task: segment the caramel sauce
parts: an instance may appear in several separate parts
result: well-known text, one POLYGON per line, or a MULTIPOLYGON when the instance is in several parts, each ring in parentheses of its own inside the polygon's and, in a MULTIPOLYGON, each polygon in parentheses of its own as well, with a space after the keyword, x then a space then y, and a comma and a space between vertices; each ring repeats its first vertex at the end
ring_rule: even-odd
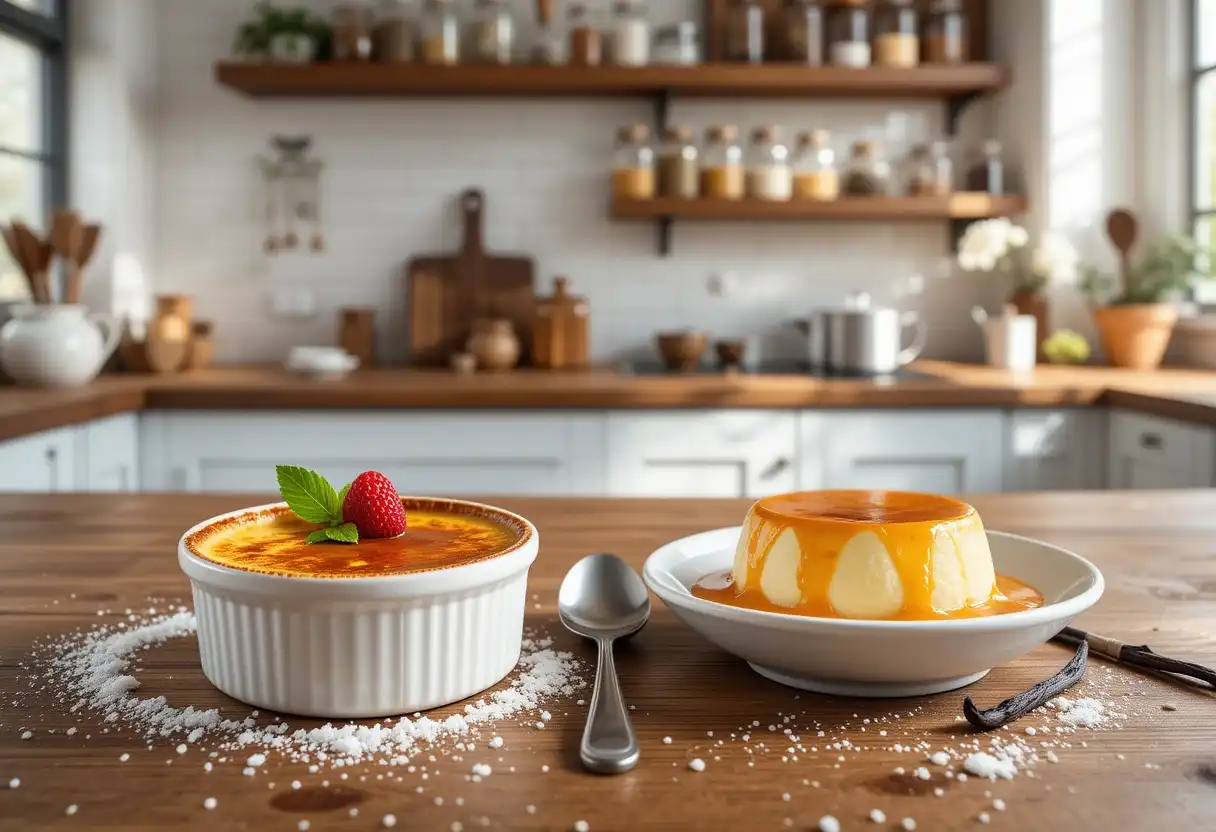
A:
MULTIPOLYGON (((947 612, 933 611, 934 615, 910 615, 906 609, 886 620, 947 620, 986 617, 1042 607, 1045 598, 1030 586, 1008 576, 998 575, 996 581, 997 591, 987 602, 947 612)), ((696 583, 691 590, 695 597, 730 606, 766 612, 844 619, 828 605, 815 610, 803 605, 792 609, 773 604, 757 589, 747 590, 741 593, 736 591, 730 569, 709 574, 696 583)))
POLYGON ((467 565, 503 554, 521 544, 528 534, 526 528, 484 514, 439 509, 418 509, 407 504, 407 531, 401 536, 389 539, 365 539, 356 544, 323 543, 306 544, 307 535, 318 528, 281 507, 241 516, 203 529, 186 541, 189 549, 201 557, 221 565, 247 571, 295 577, 326 578, 356 578, 406 574, 467 565))
MULTIPOLYGON (((979 516, 969 504, 944 496, 892 491, 817 491, 772 496, 756 502, 749 513, 729 588, 701 582, 692 588, 695 596, 735 606, 818 617, 842 618, 829 601, 829 590, 842 551, 859 533, 872 532, 881 541, 902 586, 903 602, 899 611, 887 618, 898 620, 925 620, 998 614, 1042 605, 1044 599, 1036 592, 1005 577, 992 583, 982 600, 947 610, 937 609, 932 598, 935 588, 934 550, 957 553, 988 545, 979 516), (797 575, 800 602, 792 608, 772 604, 759 587, 760 579, 775 542, 786 531, 793 531, 800 554, 797 575)), ((966 561, 956 554, 963 571, 966 561)))

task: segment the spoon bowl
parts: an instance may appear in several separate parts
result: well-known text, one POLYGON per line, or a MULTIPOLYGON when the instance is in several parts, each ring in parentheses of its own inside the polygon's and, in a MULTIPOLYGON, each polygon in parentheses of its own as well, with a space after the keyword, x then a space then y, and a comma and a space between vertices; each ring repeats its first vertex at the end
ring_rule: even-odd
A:
POLYGON ((619 557, 609 554, 593 554, 582 559, 566 574, 559 591, 558 608, 560 620, 572 632, 596 641, 598 654, 595 684, 585 729, 580 745, 580 759, 588 770, 600 773, 620 773, 632 770, 640 755, 639 743, 628 716, 613 661, 613 643, 616 639, 628 637, 641 629, 649 619, 651 607, 648 591, 640 576, 619 557))

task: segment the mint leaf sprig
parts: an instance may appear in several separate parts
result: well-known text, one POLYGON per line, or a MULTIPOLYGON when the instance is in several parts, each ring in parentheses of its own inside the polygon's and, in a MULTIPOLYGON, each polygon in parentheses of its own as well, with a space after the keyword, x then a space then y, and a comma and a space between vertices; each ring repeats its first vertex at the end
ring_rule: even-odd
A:
POLYGON ((305 542, 311 544, 329 541, 339 543, 357 544, 359 539, 357 528, 354 523, 343 522, 342 507, 351 484, 345 485, 339 493, 321 474, 301 467, 280 465, 275 468, 280 493, 291 511, 306 522, 325 525, 309 534, 305 542))

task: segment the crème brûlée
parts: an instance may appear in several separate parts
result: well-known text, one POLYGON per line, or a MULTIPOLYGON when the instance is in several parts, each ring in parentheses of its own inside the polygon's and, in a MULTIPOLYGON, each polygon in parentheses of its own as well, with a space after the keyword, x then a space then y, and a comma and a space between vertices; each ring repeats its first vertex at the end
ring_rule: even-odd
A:
POLYGON ((747 512, 731 571, 708 576, 692 588, 696 596, 736 606, 809 616, 857 619, 929 620, 993 615, 1041 606, 1044 599, 1032 588, 996 573, 984 527, 973 506, 946 496, 890 491, 813 491, 762 498, 747 512))
POLYGON ((362 540, 356 544, 327 543, 307 544, 308 535, 321 527, 300 519, 283 505, 224 518, 199 530, 188 537, 185 544, 195 554, 217 564, 246 571, 294 577, 325 578, 356 578, 398 575, 463 566, 500 556, 521 546, 530 532, 504 511, 501 517, 470 510, 467 514, 456 509, 463 504, 438 500, 433 506, 411 499, 406 505, 408 519, 405 534, 392 538, 362 540))

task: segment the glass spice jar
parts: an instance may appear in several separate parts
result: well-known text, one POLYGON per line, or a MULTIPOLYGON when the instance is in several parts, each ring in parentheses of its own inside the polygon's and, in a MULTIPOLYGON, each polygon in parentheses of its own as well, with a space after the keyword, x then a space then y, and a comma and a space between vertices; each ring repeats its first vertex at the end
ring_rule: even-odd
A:
POLYGON ((965 179, 965 186, 967 191, 984 193, 994 196, 1000 196, 1009 193, 1009 182, 1007 181, 1005 164, 1002 159, 1002 144, 994 140, 987 140, 982 147, 982 158, 968 169, 965 179))
POLYGON ((569 60, 571 64, 585 66, 599 66, 602 62, 602 35, 598 28, 594 25, 587 7, 580 3, 572 3, 569 8, 570 43, 569 60))
POLYGON ((793 165, 793 189, 795 198, 819 201, 831 201, 837 199, 840 193, 840 178, 835 159, 835 154, 830 144, 830 134, 825 129, 799 133, 793 165))
POLYGON ((809 66, 822 66, 824 59, 824 15, 821 0, 786 0, 783 12, 783 21, 784 41, 783 56, 786 60, 809 66))
POLYGON ((369 3, 365 0, 361 2, 353 0, 341 3, 334 7, 331 25, 333 58, 337 61, 363 61, 370 60, 372 56, 372 13, 369 3))
POLYGON ((793 180, 788 147, 781 142, 781 131, 777 126, 757 127, 752 133, 752 142, 746 165, 746 190, 749 198, 767 201, 787 201, 791 199, 793 190, 793 180))
POLYGON ((383 0, 373 29, 372 38, 373 54, 376 60, 384 62, 412 62, 415 57, 415 42, 417 34, 404 0, 383 0))
POLYGON ((757 0, 733 0, 727 11, 726 56, 727 61, 744 62, 757 64, 762 62, 764 57, 764 9, 757 0))
POLYGON ((701 62, 697 23, 688 21, 657 28, 655 32, 654 47, 652 58, 656 64, 693 65, 701 62))
POLYGON ((828 13, 827 26, 828 55, 829 61, 833 66, 849 68, 866 68, 872 65, 872 52, 870 38, 871 15, 867 0, 835 0, 828 13))
POLYGON ((565 39, 554 19, 554 10, 555 0, 537 0, 537 11, 538 27, 531 50, 531 63, 546 65, 559 65, 565 62, 565 39))
POLYGON ((928 63, 964 63, 970 60, 967 16, 959 0, 933 0, 926 23, 923 50, 924 61, 928 63))
POLYGON ((874 63, 879 66, 895 68, 910 68, 918 66, 920 58, 919 15, 910 0, 882 0, 875 13, 874 22, 874 63))
POLYGON ((701 153, 700 192, 702 197, 714 199, 739 200, 745 195, 745 181, 742 149, 738 142, 738 129, 733 125, 723 125, 709 128, 706 132, 706 141, 701 153))
POLYGON ((433 65, 449 65, 458 64, 460 57, 460 38, 459 21, 450 0, 426 0, 421 28, 420 56, 423 63, 433 65))
POLYGON ((692 138, 692 132, 688 127, 677 126, 667 128, 664 133, 664 142, 659 151, 657 166, 658 175, 657 180, 658 194, 663 197, 695 199, 699 193, 698 149, 692 138))
POLYGON ((877 142, 863 140, 853 143, 850 159, 842 180, 842 189, 845 194, 856 197, 879 196, 888 194, 890 175, 889 166, 880 157, 877 142))
POLYGON ((615 197, 634 199, 652 199, 655 195, 655 181, 654 152, 649 142, 650 135, 649 128, 643 124, 635 124, 620 128, 614 155, 612 182, 612 192, 615 197))
POLYGON ((918 144, 911 149, 902 166, 901 178, 905 184, 905 190, 909 196, 930 196, 935 194, 935 174, 928 144, 918 144))
POLYGON ((478 10, 472 26, 472 40, 474 59, 482 63, 505 65, 512 62, 515 32, 514 21, 509 10, 504 6, 501 0, 478 0, 478 10))
POLYGON ((618 0, 614 8, 614 15, 612 24, 611 59, 614 64, 626 66, 643 66, 649 63, 651 32, 643 0, 618 0))

